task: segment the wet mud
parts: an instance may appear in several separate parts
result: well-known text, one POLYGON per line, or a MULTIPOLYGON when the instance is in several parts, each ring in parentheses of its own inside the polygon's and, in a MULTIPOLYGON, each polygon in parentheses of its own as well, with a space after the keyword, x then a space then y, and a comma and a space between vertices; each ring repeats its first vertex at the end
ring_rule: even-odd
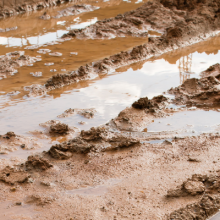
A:
POLYGON ((219 103, 220 97, 220 73, 219 64, 215 64, 203 72, 201 73, 204 77, 200 79, 193 78, 191 79, 187 79, 183 84, 176 88, 169 89, 169 93, 175 95, 175 103, 182 104, 197 106, 210 107, 219 106, 220 102, 219 103))
MULTIPOLYGON (((181 81, 181 85, 164 92, 151 90, 151 95, 140 98, 140 94, 135 96, 126 103, 127 108, 120 110, 118 115, 105 124, 81 130, 68 124, 78 114, 78 119, 91 123, 97 116, 100 106, 76 106, 71 102, 61 108, 60 115, 56 114, 59 120, 50 120, 40 124, 41 130, 30 131, 28 136, 22 136, 10 131, 0 137, 0 154, 15 155, 10 162, 1 158, 0 179, 0 209, 4 211, 6 217, 20 218, 15 212, 13 216, 5 209, 13 210, 12 206, 17 206, 27 211, 31 206, 37 211, 36 215, 26 218, 39 219, 117 219, 207 219, 218 212, 220 200, 219 193, 219 163, 220 125, 217 117, 215 129, 208 132, 196 134, 190 131, 185 132, 184 129, 166 129, 162 131, 153 131, 148 127, 158 120, 168 119, 179 113, 206 111, 214 111, 218 118, 220 94, 219 89, 220 79, 219 64, 215 64, 202 71, 198 78, 185 78, 181 81), (43 145, 43 150, 30 154, 21 161, 12 151, 27 150, 36 145, 40 146, 40 139, 50 139, 50 149, 43 145), (2 208, 1 204, 9 201, 14 205, 2 208)), ((99 22, 84 29, 74 32, 77 38, 100 37, 130 35, 126 25, 140 37, 143 33, 143 27, 148 33, 149 28, 164 32, 162 36, 148 38, 148 44, 136 47, 128 52, 123 52, 85 66, 81 66, 77 71, 53 76, 45 85, 35 84, 23 87, 30 94, 24 98, 31 101, 46 98, 48 91, 74 83, 79 89, 81 81, 103 76, 116 68, 195 43, 215 34, 219 27, 219 3, 215 1, 172 1, 162 0, 148 3, 137 9, 111 19, 99 22), (119 33, 118 28, 114 32, 109 27, 116 24, 122 27, 123 33, 119 33), (90 34, 85 37, 86 30, 90 34), (40 94, 42 97, 32 97, 40 94), (162 21, 162 14, 166 19, 162 21), (105 33, 104 28, 109 28, 105 33)), ((62 53, 57 50, 41 49, 37 52, 43 55, 62 57, 62 53)), ((44 61, 45 66, 53 66, 54 63, 44 61)), ((121 85, 113 83, 111 89, 115 89, 121 85)), ((65 100, 66 90, 62 90, 59 96, 63 95, 65 100)), ((39 76, 40 71, 35 71, 33 75, 39 76)), ((17 95, 17 90, 7 95, 17 95)), ((133 69, 140 67, 134 64, 133 69)), ((20 65, 29 65, 28 62, 20 65)), ((72 53, 75 57, 77 52, 72 53)))
MULTIPOLYGON (((82 66, 78 70, 65 74, 57 74, 47 81, 45 85, 45 90, 51 90, 57 88, 87 79, 91 79, 97 77, 97 74, 101 74, 106 73, 122 66, 155 56, 179 48, 193 44, 214 35, 219 28, 219 15, 218 10, 219 6, 218 3, 209 3, 209 1, 200 4, 196 4, 194 8, 188 7, 187 5, 183 8, 176 10, 172 7, 164 6, 164 2, 153 1, 155 2, 148 2, 139 8, 131 12, 124 14, 132 17, 136 15, 138 19, 142 17, 146 20, 150 16, 147 12, 152 11, 152 16, 157 17, 155 24, 151 24, 152 27, 158 25, 165 19, 158 18, 158 14, 153 12, 158 9, 159 10, 163 9, 163 13, 160 13, 160 16, 164 16, 168 13, 168 24, 162 24, 165 28, 165 32, 161 37, 155 38, 149 37, 148 44, 146 44, 135 47, 130 51, 125 51, 96 62, 82 66), (204 6, 206 9, 204 12, 204 6)), ((85 29, 77 30, 77 33, 85 30, 86 34, 90 27, 93 31, 93 25, 85 29)), ((106 20, 104 24, 109 23, 106 20)), ((135 31, 131 31, 131 33, 136 33, 135 31)), ((117 17, 112 20, 117 20, 117 17)), ((111 22, 111 18, 109 22, 111 22)))

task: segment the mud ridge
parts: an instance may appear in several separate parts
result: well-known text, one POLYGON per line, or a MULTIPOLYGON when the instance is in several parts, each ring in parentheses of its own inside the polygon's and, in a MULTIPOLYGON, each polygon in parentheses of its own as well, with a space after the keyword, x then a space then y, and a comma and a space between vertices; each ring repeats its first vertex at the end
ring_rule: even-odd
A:
POLYGON ((51 7, 62 4, 67 2, 71 2, 73 0, 42 0, 30 1, 32 0, 27 1, 21 0, 16 3, 16 1, 10 0, 6 2, 3 1, 0 5, 0 19, 28 12, 30 12, 44 9, 45 8, 51 7))
MULTIPOLYGON (((139 20, 138 16, 143 17, 145 20, 151 18, 150 16, 156 16, 154 24, 150 24, 156 27, 163 21, 166 14, 162 13, 159 18, 157 13, 153 13, 158 9, 163 10, 169 14, 168 20, 170 20, 169 24, 165 25, 165 32, 161 37, 155 38, 149 37, 147 44, 134 47, 131 51, 124 51, 99 61, 94 62, 80 67, 78 70, 70 72, 67 74, 58 74, 49 79, 44 86, 45 92, 71 84, 83 80, 95 78, 100 74, 105 74, 122 66, 150 58, 150 57, 159 55, 179 48, 188 46, 204 40, 217 34, 220 27, 220 13, 218 12, 220 7, 217 1, 203 1, 203 3, 195 4, 194 9, 186 5, 185 7, 178 9, 174 7, 164 7, 167 5, 162 1, 149 2, 135 10, 124 14, 131 16, 136 15, 139 20), (153 14, 149 15, 149 11, 153 14)), ((110 19, 110 23, 113 20, 117 20, 116 18, 110 19)), ((108 21, 103 21, 100 23, 108 23, 108 21)), ((78 30, 79 34, 82 31, 78 30)), ((86 32, 87 29, 82 30, 86 32)))
POLYGON ((206 71, 202 72, 202 78, 198 79, 194 78, 188 79, 181 85, 175 88, 171 88, 168 93, 175 95, 175 101, 174 99, 175 104, 184 104, 198 106, 219 106, 220 102, 220 71, 219 64, 215 64, 215 65, 209 67, 206 71))
POLYGON ((19 71, 17 69, 22 66, 31 64, 35 62, 39 61, 39 59, 35 57, 27 56, 29 55, 23 55, 26 53, 23 51, 14 51, 16 52, 12 52, 8 53, 5 55, 0 56, 0 79, 6 78, 8 76, 13 75, 19 71))
POLYGON ((219 204, 220 200, 220 196, 219 192, 220 188, 220 180, 219 173, 215 174, 205 175, 195 174, 190 178, 186 181, 184 181, 182 185, 173 190, 169 190, 167 194, 168 197, 181 197, 201 195, 203 196, 197 202, 190 204, 183 208, 178 209, 170 214, 167 219, 173 220, 178 219, 202 219, 200 220, 206 219, 211 216, 215 214, 219 211, 220 206, 219 204))

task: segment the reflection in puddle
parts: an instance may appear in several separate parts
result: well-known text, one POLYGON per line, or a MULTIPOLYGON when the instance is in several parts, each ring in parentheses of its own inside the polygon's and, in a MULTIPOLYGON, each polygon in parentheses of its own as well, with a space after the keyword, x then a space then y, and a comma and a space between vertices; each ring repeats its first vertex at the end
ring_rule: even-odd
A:
POLYGON ((148 131, 151 132, 171 131, 178 130, 186 130, 183 132, 188 134, 186 135, 198 135, 202 133, 215 132, 219 132, 220 130, 220 120, 218 120, 220 115, 220 113, 215 111, 210 110, 210 111, 197 110, 195 111, 191 111, 175 113, 174 115, 166 118, 156 119, 152 124, 148 126, 148 131))

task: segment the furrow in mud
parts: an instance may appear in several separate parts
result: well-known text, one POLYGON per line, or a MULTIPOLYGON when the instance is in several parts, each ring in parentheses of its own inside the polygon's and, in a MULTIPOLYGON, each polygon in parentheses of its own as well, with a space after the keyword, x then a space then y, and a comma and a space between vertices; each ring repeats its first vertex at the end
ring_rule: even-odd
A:
MULTIPOLYGON (((149 37, 148 44, 146 44, 134 47, 131 51, 125 51, 101 60, 82 66, 77 71, 73 71, 68 74, 58 74, 49 79, 44 86, 41 87, 41 93, 65 86, 82 80, 94 78, 100 74, 104 74, 114 70, 122 66, 126 65, 146 59, 147 59, 153 56, 157 56, 163 53, 174 50, 179 48, 188 46, 206 39, 209 37, 213 36, 218 32, 220 25, 219 3, 214 1, 207 1, 194 5, 194 9, 186 4, 184 8, 180 4, 176 9, 175 5, 167 7, 166 1, 155 1, 153 2, 149 2, 137 9, 126 14, 136 14, 136 16, 144 17, 145 19, 149 18, 148 11, 153 11, 151 16, 155 16, 155 18, 151 17, 151 20, 155 20, 154 27, 159 26, 160 22, 164 20, 166 13, 169 15, 167 19, 172 21, 164 24, 165 32, 161 37, 155 38, 149 37), (160 10, 164 9, 164 13, 159 15, 153 12, 159 8, 160 10)), ((82 30, 87 32, 88 28, 82 30)), ((106 20, 104 23, 108 23, 106 20)))

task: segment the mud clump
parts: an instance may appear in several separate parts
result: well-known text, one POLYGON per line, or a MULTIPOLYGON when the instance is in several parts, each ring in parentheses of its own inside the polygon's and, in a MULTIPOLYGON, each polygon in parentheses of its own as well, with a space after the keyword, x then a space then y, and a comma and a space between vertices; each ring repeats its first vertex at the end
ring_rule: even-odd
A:
POLYGON ((37 58, 26 55, 23 54, 25 54, 24 51, 14 51, 16 52, 12 52, 8 53, 5 55, 0 56, 0 79, 7 78, 5 77, 13 75, 19 71, 17 70, 19 67, 31 64, 37 61, 38 60, 37 58))
POLYGON ((66 110, 65 111, 65 112, 60 115, 56 116, 60 118, 68 117, 75 114, 78 114, 84 117, 89 119, 93 118, 96 112, 97 112, 94 108, 84 109, 74 109, 70 108, 66 110))
POLYGON ((88 38, 92 39, 97 38, 109 38, 129 36, 139 36, 144 37, 148 35, 148 30, 152 29, 156 29, 165 30, 177 22, 183 22, 184 18, 175 15, 173 11, 165 7, 157 1, 148 2, 143 5, 137 9, 132 11, 126 12, 127 13, 117 15, 115 18, 111 18, 99 21, 92 25, 83 29, 77 30, 72 30, 67 34, 63 37, 68 37, 70 36, 80 38, 88 38), (163 14, 163 22, 159 19, 163 14))
POLYGON ((125 135, 119 134, 116 132, 111 132, 105 127, 99 127, 95 128, 91 128, 90 130, 86 131, 82 130, 80 135, 77 137, 66 142, 52 146, 48 152, 48 154, 52 157, 56 159, 67 159, 71 157, 73 153, 83 154, 87 154, 91 152, 92 151, 97 152, 101 152, 123 148, 126 148, 134 146, 140 144, 140 141, 136 139, 128 137, 125 135))
POLYGON ((164 106, 164 102, 167 102, 168 100, 165 96, 162 95, 154 97, 150 100, 147 98, 149 97, 141 98, 137 101, 132 104, 132 107, 138 109, 149 109, 149 111, 153 112, 156 110, 154 109, 159 109, 163 107, 164 106))
POLYGON ((189 196, 193 196, 205 193, 218 193, 218 190, 220 190, 220 179, 218 175, 209 175, 211 176, 195 174, 191 178, 184 182, 183 183, 183 184, 175 189, 169 190, 167 193, 167 197, 176 197, 189 196))
MULTIPOLYGON (((175 103, 178 104, 182 104, 199 105, 204 106, 209 105, 214 105, 219 104, 220 98, 220 71, 219 74, 214 76, 211 75, 200 79, 193 78, 191 79, 187 79, 183 84, 178 87, 174 88, 171 88, 169 91, 170 94, 174 94, 175 96, 175 103)), ((212 71, 217 69, 219 65, 215 65, 215 66, 210 67, 209 72, 213 72, 212 71)))
POLYGON ((207 70, 203 71, 200 75, 203 77, 214 76, 216 76, 220 74, 220 65, 218 62, 217 64, 210 66, 207 70))
POLYGON ((56 159, 69 159, 72 155, 72 153, 78 153, 85 154, 89 152, 93 147, 93 145, 89 144, 88 143, 84 141, 79 138, 74 138, 76 139, 69 140, 68 142, 64 142, 60 144, 55 144, 57 145, 52 146, 48 152, 50 156, 56 159))
POLYGON ((69 130, 69 126, 66 124, 62 123, 58 122, 60 123, 52 124, 50 127, 50 133, 61 134, 67 134, 69 130))
POLYGON ((188 205, 185 207, 171 213, 167 218, 167 220, 177 220, 181 219, 186 220, 193 219, 191 220, 197 219, 204 220, 218 212, 220 207, 220 196, 218 195, 204 195, 200 201, 193 204, 188 205))
POLYGON ((74 5, 70 7, 68 7, 60 11, 58 11, 58 14, 52 18, 60 18, 66 16, 64 17, 68 16, 72 16, 87 12, 93 11, 98 9, 99 7, 94 6, 90 5, 83 4, 81 5, 74 5))
POLYGON ((29 170, 33 169, 37 170, 41 170, 44 171, 54 166, 47 160, 48 159, 42 158, 39 156, 29 156, 27 161, 25 163, 26 169, 29 170))
POLYGON ((16 183, 22 183, 27 182, 29 177, 30 177, 30 174, 29 174, 23 170, 21 170, 7 166, 7 167, 0 171, 0 180, 6 183, 13 185, 16 183))
POLYGON ((51 197, 53 196, 47 197, 40 195, 30 195, 32 196, 28 196, 25 201, 27 203, 34 204, 38 206, 44 206, 48 204, 51 204, 53 202, 55 198, 51 197))

